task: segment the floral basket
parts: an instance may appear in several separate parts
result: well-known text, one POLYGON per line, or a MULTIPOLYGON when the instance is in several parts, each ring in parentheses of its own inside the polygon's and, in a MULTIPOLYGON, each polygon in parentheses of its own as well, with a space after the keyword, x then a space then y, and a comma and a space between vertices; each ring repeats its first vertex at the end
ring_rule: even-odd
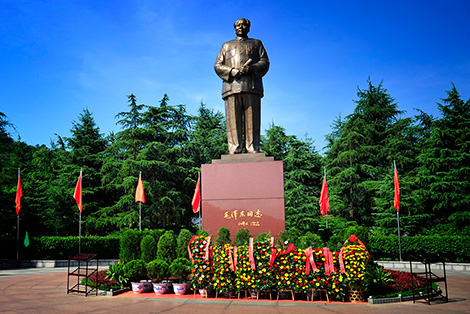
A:
POLYGON ((339 255, 341 271, 342 273, 346 274, 349 288, 349 298, 351 302, 364 302, 363 294, 365 271, 370 255, 366 247, 355 235, 351 235, 349 239, 345 241, 339 255), (349 243, 357 242, 357 244, 345 245, 349 243))
POLYGON ((210 248, 210 243, 211 237, 199 236, 193 236, 188 245, 188 250, 189 256, 192 262, 191 279, 191 285, 193 289, 205 289, 209 287, 211 281, 212 273, 211 263, 210 248))

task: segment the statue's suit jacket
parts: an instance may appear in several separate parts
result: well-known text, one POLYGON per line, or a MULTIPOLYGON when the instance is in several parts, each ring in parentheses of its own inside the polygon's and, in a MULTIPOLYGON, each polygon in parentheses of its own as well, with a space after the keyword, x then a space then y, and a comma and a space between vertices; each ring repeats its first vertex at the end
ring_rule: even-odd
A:
POLYGON ((263 98, 263 87, 262 78, 267 72, 269 68, 269 60, 261 40, 248 38, 246 39, 238 38, 224 43, 217 57, 215 64, 215 70, 219 77, 223 78, 222 98, 225 99, 231 95, 244 92, 257 94, 263 98), (251 58, 250 66, 253 71, 250 75, 244 75, 237 79, 229 75, 232 69, 238 69, 244 65, 251 58))

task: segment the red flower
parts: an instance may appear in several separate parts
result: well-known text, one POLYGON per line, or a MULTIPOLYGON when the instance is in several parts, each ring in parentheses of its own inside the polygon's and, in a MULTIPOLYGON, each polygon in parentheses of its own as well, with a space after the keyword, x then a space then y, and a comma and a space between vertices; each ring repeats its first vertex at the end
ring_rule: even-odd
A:
POLYGON ((350 242, 356 242, 358 238, 354 235, 352 234, 349 239, 350 242))

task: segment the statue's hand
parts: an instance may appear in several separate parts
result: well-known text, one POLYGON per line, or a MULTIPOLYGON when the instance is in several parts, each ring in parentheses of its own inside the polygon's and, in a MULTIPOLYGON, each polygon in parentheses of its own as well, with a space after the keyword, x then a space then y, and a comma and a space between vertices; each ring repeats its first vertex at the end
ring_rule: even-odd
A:
POLYGON ((240 78, 241 76, 242 75, 240 70, 235 68, 233 69, 232 69, 230 73, 232 77, 236 78, 240 78))
POLYGON ((251 67, 247 65, 243 66, 240 69, 240 71, 242 75, 246 75, 251 73, 251 67))

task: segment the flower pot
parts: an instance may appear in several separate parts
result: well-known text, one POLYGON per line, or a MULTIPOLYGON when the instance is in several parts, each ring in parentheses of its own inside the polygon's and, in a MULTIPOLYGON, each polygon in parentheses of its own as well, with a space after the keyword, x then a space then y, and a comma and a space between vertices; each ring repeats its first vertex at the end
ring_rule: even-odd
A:
POLYGON ((150 281, 145 280, 141 280, 140 283, 142 283, 144 286, 144 291, 142 292, 151 292, 153 289, 152 282, 150 281))
POLYGON ((173 290, 176 295, 184 295, 187 289, 187 285, 186 283, 178 284, 174 283, 173 286, 173 290))
POLYGON ((364 302, 364 294, 363 287, 361 286, 349 286, 348 293, 349 298, 350 302, 354 303, 359 302, 364 302))
POLYGON ((156 295, 160 295, 164 294, 167 290, 167 284, 165 283, 153 283, 153 289, 156 295))
POLYGON ((144 292, 145 288, 145 283, 139 282, 131 282, 132 287, 132 291, 136 294, 140 294, 140 293, 144 292))

